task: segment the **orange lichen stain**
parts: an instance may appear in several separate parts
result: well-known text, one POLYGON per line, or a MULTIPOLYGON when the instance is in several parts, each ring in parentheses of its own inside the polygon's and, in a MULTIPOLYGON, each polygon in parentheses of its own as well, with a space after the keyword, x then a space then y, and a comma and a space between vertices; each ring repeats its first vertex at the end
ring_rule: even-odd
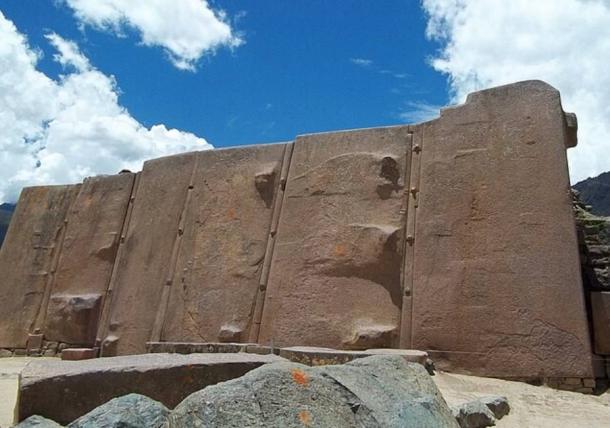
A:
POLYGON ((299 369, 292 369, 291 373, 292 375, 293 381, 298 384, 303 386, 307 386, 309 383, 309 379, 306 373, 299 369))
POLYGON ((235 208, 231 207, 227 210, 227 217, 231 220, 237 219, 236 218, 237 216, 235 208))
POLYGON ((338 257, 342 257, 346 255, 347 253, 347 249, 345 245, 343 244, 336 244, 333 251, 335 256, 338 257))
POLYGON ((309 426, 311 422, 311 415, 307 410, 303 410, 299 412, 298 417, 300 421, 303 425, 309 426))

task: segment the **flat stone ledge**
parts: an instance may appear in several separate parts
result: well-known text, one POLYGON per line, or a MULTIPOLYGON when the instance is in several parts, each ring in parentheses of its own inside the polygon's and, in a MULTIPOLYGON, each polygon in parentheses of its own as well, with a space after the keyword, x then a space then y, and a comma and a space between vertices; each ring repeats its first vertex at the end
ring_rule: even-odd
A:
POLYGON ((200 343, 194 342, 146 342, 146 349, 148 353, 176 353, 181 354, 204 353, 236 353, 243 352, 255 354, 279 354, 279 348, 273 348, 269 346, 260 345, 255 343, 239 343, 217 342, 204 342, 200 343))
POLYGON ((312 366, 342 364, 360 358, 368 357, 374 355, 397 355, 402 357, 408 362, 413 362, 425 365, 428 358, 428 353, 424 351, 404 349, 372 349, 359 351, 345 350, 339 350, 327 348, 311 347, 290 347, 286 348, 281 348, 279 352, 280 356, 294 362, 296 362, 312 366))
POLYGON ((18 400, 16 414, 18 422, 35 414, 66 424, 113 398, 131 393, 140 393, 161 402, 169 408, 173 408, 188 395, 207 386, 239 377, 251 370, 265 364, 285 360, 275 355, 264 355, 241 353, 213 353, 184 355, 156 353, 152 354, 101 358, 79 361, 33 361, 27 364, 20 375, 18 400))

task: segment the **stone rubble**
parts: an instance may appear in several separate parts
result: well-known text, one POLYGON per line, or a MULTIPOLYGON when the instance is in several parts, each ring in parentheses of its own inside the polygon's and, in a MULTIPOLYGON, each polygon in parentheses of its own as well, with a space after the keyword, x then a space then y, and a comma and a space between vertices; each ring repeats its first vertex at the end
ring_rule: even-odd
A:
POLYGON ((463 403, 456 407, 452 407, 452 412, 458 423, 461 428, 481 428, 494 426, 496 421, 507 415, 510 411, 510 407, 507 398, 503 396, 487 396, 481 398, 463 403))
POLYGON ((495 419, 494 415, 491 411, 485 404, 478 400, 467 402, 457 407, 452 409, 453 414, 461 428, 483 428, 495 425, 495 419))

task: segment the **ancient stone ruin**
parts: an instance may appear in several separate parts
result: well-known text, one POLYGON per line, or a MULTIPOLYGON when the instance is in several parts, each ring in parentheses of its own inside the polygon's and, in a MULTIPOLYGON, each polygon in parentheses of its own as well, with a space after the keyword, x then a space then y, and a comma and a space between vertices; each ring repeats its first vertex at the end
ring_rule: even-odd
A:
POLYGON ((558 91, 541 81, 529 81, 472 93, 463 105, 443 109, 438 119, 420 124, 299 136, 292 142, 180 154, 146 162, 141 172, 89 178, 77 185, 24 188, 0 256, 0 347, 16 354, 83 346, 102 356, 144 353, 151 344, 169 342, 236 342, 275 346, 316 346, 342 349, 397 348, 426 350, 439 368, 487 376, 565 383, 576 389, 593 388, 596 378, 606 378, 603 355, 610 355, 610 341, 593 343, 592 337, 610 337, 610 293, 597 291, 592 306, 583 286, 565 150, 576 145, 576 117, 563 111, 558 91))

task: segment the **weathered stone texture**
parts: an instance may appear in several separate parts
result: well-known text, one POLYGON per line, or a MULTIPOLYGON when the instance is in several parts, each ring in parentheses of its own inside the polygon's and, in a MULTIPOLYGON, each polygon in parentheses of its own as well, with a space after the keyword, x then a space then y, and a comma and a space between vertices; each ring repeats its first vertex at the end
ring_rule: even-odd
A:
POLYGON ((0 348, 25 348, 29 332, 33 332, 44 315, 48 293, 62 241, 66 214, 81 185, 67 186, 32 187, 23 189, 5 241, 0 250, 0 323, 0 348))
POLYGON ((440 118, 416 127, 414 132, 423 136, 421 171, 415 239, 412 348, 428 350, 438 367, 500 377, 593 376, 593 366, 566 163, 566 126, 558 92, 543 82, 532 81, 495 88, 471 94, 464 105, 443 110, 440 118))
POLYGON ((173 408, 188 395, 205 387, 241 376, 247 372, 264 364, 284 360, 274 355, 234 354, 195 354, 189 355, 167 354, 147 354, 143 355, 102 358, 82 361, 32 361, 26 366, 21 375, 19 386, 19 399, 17 407, 17 419, 22 420, 32 415, 40 415, 64 424, 72 421, 111 399, 132 393, 138 393, 159 401, 169 408, 173 408))
POLYGON ((408 134, 408 126, 311 135, 297 138, 293 153, 267 291, 259 340, 263 344, 321 346, 354 349, 394 346, 398 335, 401 294, 401 248, 404 217, 401 212, 403 194, 408 134))

